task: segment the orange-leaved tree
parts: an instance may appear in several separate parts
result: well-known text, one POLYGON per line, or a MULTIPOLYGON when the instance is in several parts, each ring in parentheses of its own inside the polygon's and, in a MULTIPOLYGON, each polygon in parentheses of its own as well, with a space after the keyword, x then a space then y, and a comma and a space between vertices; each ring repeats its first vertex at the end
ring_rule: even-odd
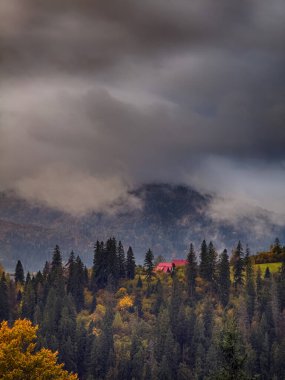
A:
POLYGON ((37 351, 36 346, 37 333, 38 327, 32 325, 31 321, 23 319, 24 320, 16 320, 13 326, 11 328, 6 321, 2 322, 0 326, 0 380, 59 380, 78 380, 77 375, 68 373, 67 371, 63 369, 63 364, 57 364, 57 353, 44 348, 37 351))

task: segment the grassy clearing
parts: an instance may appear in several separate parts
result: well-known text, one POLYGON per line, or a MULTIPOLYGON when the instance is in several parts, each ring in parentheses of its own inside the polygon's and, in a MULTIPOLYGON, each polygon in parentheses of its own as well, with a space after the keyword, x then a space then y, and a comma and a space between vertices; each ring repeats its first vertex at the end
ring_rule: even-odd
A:
POLYGON ((281 262, 276 262, 278 263, 273 263, 255 264, 254 267, 257 272, 258 266, 261 270, 262 275, 264 275, 265 271, 268 266, 271 273, 275 273, 278 272, 282 264, 281 262))

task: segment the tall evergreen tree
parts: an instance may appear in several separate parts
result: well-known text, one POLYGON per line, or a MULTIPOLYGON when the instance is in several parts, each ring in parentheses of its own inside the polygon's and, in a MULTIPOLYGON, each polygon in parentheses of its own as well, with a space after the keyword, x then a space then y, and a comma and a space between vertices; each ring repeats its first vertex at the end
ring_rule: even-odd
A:
POLYGON ((198 273, 196 256, 193 245, 191 242, 189 252, 187 256, 186 275, 188 294, 192 297, 194 296, 195 292, 196 276, 197 278, 198 273))
POLYGON ((34 315, 36 304, 36 296, 33 282, 29 275, 27 277, 24 289, 22 300, 22 306, 21 317, 29 319, 33 321, 34 319, 34 315))
POLYGON ((218 277, 217 275, 218 291, 220 300, 223 306, 227 305, 229 300, 230 288, 231 283, 230 280, 230 266, 229 259, 226 248, 221 255, 218 266, 218 277))
POLYGON ((208 249, 207 244, 205 240, 202 241, 200 252, 200 263, 199 272, 201 277, 206 280, 208 279, 208 249))
POLYGON ((207 278, 210 282, 214 283, 216 279, 216 275, 217 257, 217 253, 214 246, 212 242, 210 242, 208 248, 207 267, 207 278))
POLYGON ((104 263, 105 265, 104 260, 103 243, 100 243, 97 239, 97 241, 94 248, 94 254, 92 270, 91 279, 91 287, 94 292, 97 288, 101 288, 106 285, 105 280, 106 275, 105 274, 104 263))
POLYGON ((135 263, 135 258, 133 252, 132 247, 130 246, 127 252, 126 272, 128 280, 129 279, 134 279, 135 275, 136 264, 135 263))
POLYGON ((211 377, 212 379, 221 380, 248 380, 251 378, 246 374, 245 367, 246 355, 244 346, 242 341, 241 336, 238 330, 236 321, 232 319, 226 321, 221 333, 219 341, 219 348, 221 355, 221 366, 216 375, 211 377))
POLYGON ((50 273, 49 278, 50 283, 56 290, 58 295, 62 297, 63 297, 64 293, 65 289, 64 291, 65 281, 63 275, 63 271, 62 258, 59 246, 57 245, 56 244, 53 254, 50 273))
POLYGON ((22 264, 20 260, 18 260, 16 265, 15 272, 15 282, 21 284, 25 283, 24 282, 24 270, 22 264))
POLYGON ((72 251, 68 263, 68 272, 67 289, 67 293, 71 294, 74 300, 76 307, 77 311, 81 311, 84 306, 84 289, 85 277, 84 266, 79 256, 74 260, 74 254, 72 251))
POLYGON ((234 285, 236 289, 244 283, 244 254, 242 246, 240 240, 233 254, 233 263, 234 285))
POLYGON ((249 319, 250 323, 251 322, 254 314, 255 300, 256 293, 255 292, 255 285, 254 272, 253 268, 252 259, 250 256, 250 252, 248 246, 246 250, 245 263, 245 281, 246 297, 247 311, 249 319))
POLYGON ((153 261, 154 260, 154 256, 151 250, 150 249, 146 252, 145 257, 144 264, 145 268, 146 276, 147 281, 150 282, 153 275, 154 264, 153 261))
POLYGON ((125 278, 126 274, 126 260, 123 246, 121 242, 122 241, 119 241, 118 246, 118 258, 119 276, 121 278, 125 278))

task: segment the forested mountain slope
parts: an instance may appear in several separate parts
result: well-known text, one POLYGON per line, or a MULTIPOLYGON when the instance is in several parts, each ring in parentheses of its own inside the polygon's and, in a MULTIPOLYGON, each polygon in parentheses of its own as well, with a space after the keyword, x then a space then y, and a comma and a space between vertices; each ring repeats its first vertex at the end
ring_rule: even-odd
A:
POLYGON ((126 246, 131 244, 139 262, 149 247, 153 249, 155 255, 161 254, 167 258, 185 256, 190 240, 197 244, 206 236, 210 239, 215 240, 219 250, 227 247, 230 251, 239 239, 249 244, 253 252, 262 249, 270 244, 273 236, 279 236, 283 241, 285 237, 285 228, 270 222, 269 213, 261 209, 254 215, 241 217, 238 224, 214 219, 210 211, 213 195, 204 195, 188 187, 164 184, 148 184, 137 189, 132 193, 141 200, 142 207, 138 209, 130 209, 122 205, 117 213, 99 213, 91 212, 87 215, 76 217, 40 204, 30 203, 17 197, 10 193, 1 193, 0 198, 0 260, 8 270, 12 270, 18 258, 22 260, 24 266, 32 270, 36 270, 41 267, 50 254, 55 244, 59 244, 65 259, 72 249, 79 253, 89 266, 92 261, 93 247, 96 240, 103 240, 111 236, 117 236, 126 246), (267 226, 260 230, 257 225, 267 226))

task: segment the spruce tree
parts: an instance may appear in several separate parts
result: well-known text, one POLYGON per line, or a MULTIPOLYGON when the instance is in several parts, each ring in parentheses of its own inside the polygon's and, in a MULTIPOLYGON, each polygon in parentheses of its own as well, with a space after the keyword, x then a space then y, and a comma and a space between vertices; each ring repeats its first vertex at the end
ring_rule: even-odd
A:
POLYGON ((135 258, 133 252, 132 247, 130 246, 127 252, 126 272, 128 280, 129 279, 134 279, 135 275, 135 267, 136 269, 135 258))
POLYGON ((236 289, 244 284, 244 254, 242 246, 240 240, 233 254, 233 261, 234 283, 235 289, 236 289))
POLYGON ((20 260, 19 259, 16 265, 15 272, 15 282, 21 284, 25 283, 24 282, 24 270, 22 264, 20 260))
POLYGON ((125 278, 126 274, 126 260, 123 246, 121 242, 122 241, 119 241, 118 246, 118 261, 119 277, 121 278, 125 278))
POLYGON ((242 341, 241 336, 238 330, 236 321, 233 319, 228 319, 225 323, 223 328, 221 332, 218 344, 221 357, 221 361, 220 368, 216 374, 210 378, 212 379, 221 380, 248 380, 252 377, 247 376, 245 369, 245 365, 246 357, 245 349, 242 341))
POLYGON ((22 306, 21 317, 29 319, 33 321, 36 304, 36 296, 34 286, 34 282, 33 284, 31 277, 30 279, 30 275, 28 275, 26 281, 23 294, 22 302, 22 306))
POLYGON ((255 299, 256 295, 255 290, 254 272, 253 268, 252 259, 250 256, 250 252, 248 246, 246 250, 245 263, 245 281, 246 297, 247 311, 249 319, 250 323, 251 322, 253 317, 255 304, 255 299))
POLYGON ((97 240, 97 241, 94 248, 94 254, 92 270, 91 279, 91 288, 94 292, 97 288, 101 288, 105 285, 103 276, 103 272, 104 268, 103 269, 104 264, 103 259, 103 244, 101 243, 97 240))
POLYGON ((207 244, 205 240, 202 241, 200 252, 200 262, 199 273, 202 278, 206 280, 208 279, 208 249, 207 244))
POLYGON ((216 251, 212 242, 210 242, 208 248, 207 267, 207 278, 210 282, 214 283, 216 279, 216 271, 217 259, 217 255, 216 251))
POLYGON ((195 289, 196 279, 198 273, 196 256, 193 245, 191 242, 189 252, 187 256, 186 273, 187 290, 190 297, 193 297, 195 293, 195 289))
POLYGON ((221 302, 224 307, 228 304, 230 291, 230 284, 231 286, 230 277, 230 266, 229 259, 226 248, 221 255, 218 266, 218 273, 217 280, 219 297, 221 302))
POLYGON ((153 275, 154 263, 153 264, 154 256, 151 250, 150 249, 146 252, 145 257, 144 264, 146 276, 146 280, 149 282, 150 282, 153 275))
POLYGON ((53 254, 51 266, 50 277, 49 275, 50 286, 52 286, 56 289, 57 293, 60 297, 63 297, 65 291, 64 287, 65 285, 65 281, 63 275, 62 257, 61 254, 60 249, 58 245, 56 245, 53 254))

